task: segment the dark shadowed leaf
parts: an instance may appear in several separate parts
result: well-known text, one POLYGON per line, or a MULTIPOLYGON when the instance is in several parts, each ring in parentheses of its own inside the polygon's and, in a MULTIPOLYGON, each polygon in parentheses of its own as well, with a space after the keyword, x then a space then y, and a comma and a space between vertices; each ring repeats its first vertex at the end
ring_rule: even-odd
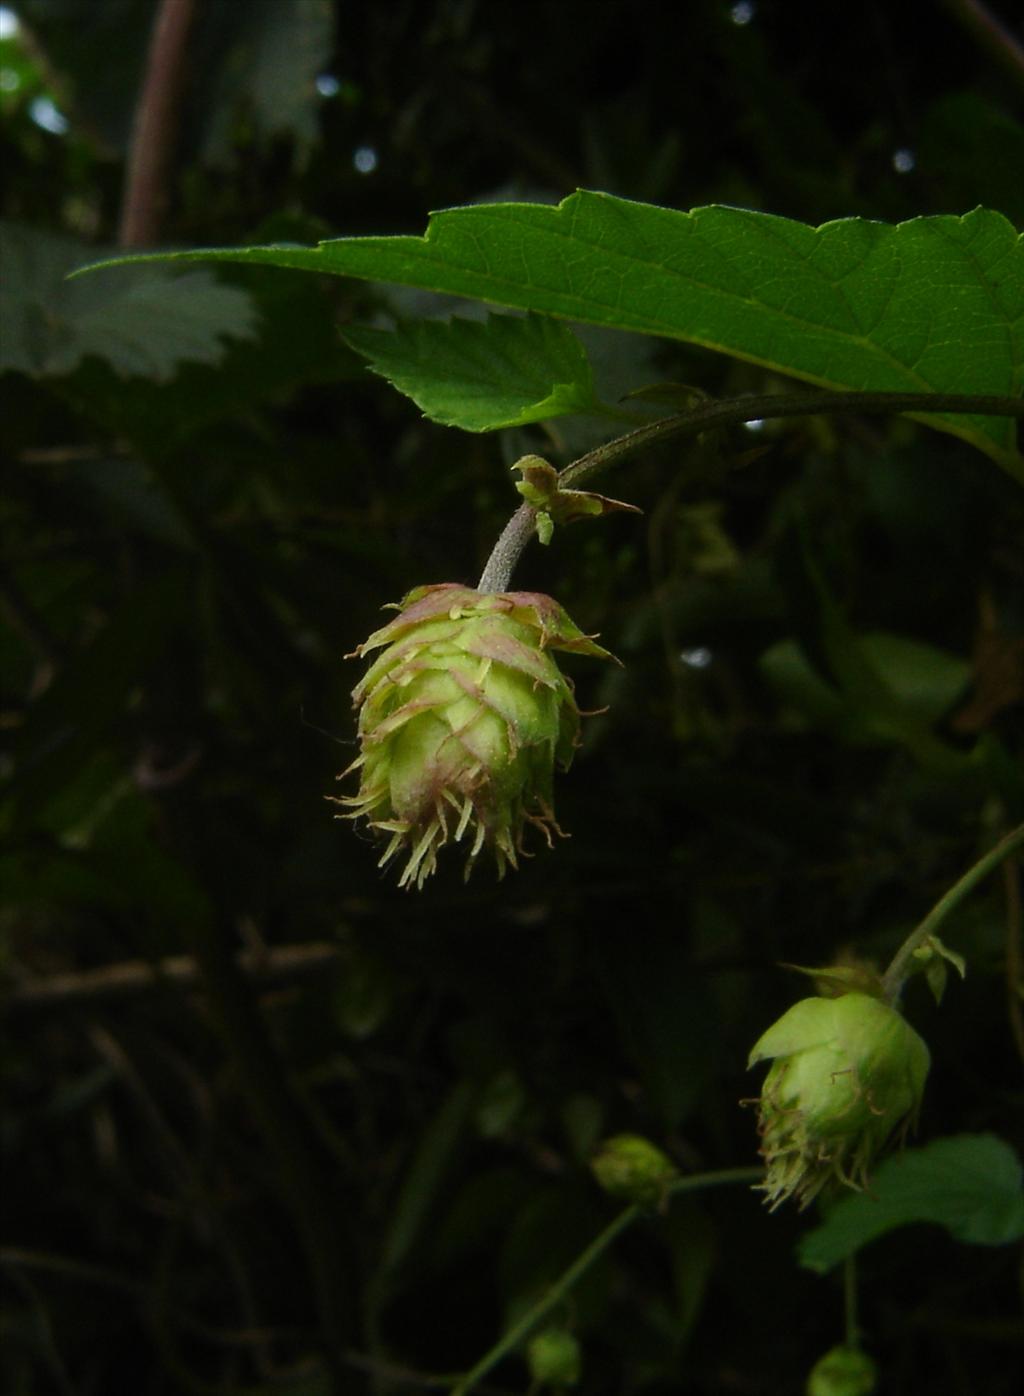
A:
POLYGON ((997 1137, 987 1134, 952 1136, 892 1157, 878 1169, 869 1194, 847 1194, 830 1209, 823 1223, 803 1237, 798 1250, 801 1264, 824 1273, 872 1240, 897 1227, 919 1222, 942 1224, 955 1240, 974 1244, 1003 1245, 1024 1236, 1024 1192, 1021 1163, 1011 1147, 997 1137))

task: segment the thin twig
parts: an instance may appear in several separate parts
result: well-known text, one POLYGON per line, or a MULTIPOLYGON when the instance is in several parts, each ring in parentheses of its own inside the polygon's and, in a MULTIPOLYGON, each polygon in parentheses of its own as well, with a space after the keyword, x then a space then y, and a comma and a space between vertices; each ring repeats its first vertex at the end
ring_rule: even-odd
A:
MULTIPOLYGON (((201 972, 193 956, 182 955, 165 958, 154 963, 140 960, 123 961, 92 970, 52 975, 19 983, 7 989, 3 1001, 6 1010, 36 1010, 84 1003, 93 1006, 170 988, 187 989, 201 988, 201 972)), ((258 952, 241 950, 236 958, 239 969, 248 976, 262 983, 277 984, 298 980, 317 973, 338 961, 341 951, 339 946, 328 942, 313 942, 308 944, 277 947, 258 952)))

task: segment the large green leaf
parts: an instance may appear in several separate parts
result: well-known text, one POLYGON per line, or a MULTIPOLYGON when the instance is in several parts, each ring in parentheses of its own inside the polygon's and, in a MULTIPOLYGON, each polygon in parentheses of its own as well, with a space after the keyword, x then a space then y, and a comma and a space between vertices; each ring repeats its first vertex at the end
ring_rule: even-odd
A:
POLYGON ((911 1223, 928 1222, 943 1225, 957 1241, 999 1246, 1024 1236, 1024 1190, 1021 1163, 1009 1144, 990 1134, 941 1138, 919 1149, 909 1149, 887 1160, 878 1170, 869 1193, 847 1194, 829 1211, 823 1223, 803 1236, 799 1248, 800 1263, 819 1272, 827 1271, 867 1243, 893 1229, 911 1223))
MULTIPOLYGON (((281 245, 164 254, 182 259, 240 261, 406 284, 612 327, 681 339, 732 354, 823 386, 859 390, 1019 394, 1024 380, 1024 240, 1001 214, 981 208, 962 216, 919 217, 896 226, 854 218, 813 226, 757 212, 714 206, 681 212, 581 190, 558 205, 500 204, 454 208, 432 216, 425 236, 335 238, 312 248, 281 245)), ((1002 463, 1019 463, 1012 419, 930 415, 923 420, 970 440, 1002 463)))
POLYGON ((475 432, 522 425, 556 416, 593 410, 596 406, 590 365, 585 349, 568 327, 545 316, 530 314, 524 318, 490 315, 485 323, 456 318, 446 322, 430 320, 405 322, 394 332, 362 328, 346 330, 345 340, 358 352, 367 357, 373 369, 414 400, 431 420, 475 432))

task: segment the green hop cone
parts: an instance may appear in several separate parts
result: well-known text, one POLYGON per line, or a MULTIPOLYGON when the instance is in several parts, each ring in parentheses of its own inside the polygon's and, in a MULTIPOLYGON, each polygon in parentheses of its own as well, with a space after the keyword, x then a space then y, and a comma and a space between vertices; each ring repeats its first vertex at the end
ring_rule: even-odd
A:
POLYGON ((896 1010, 874 996, 855 992, 832 998, 808 998, 793 1005, 754 1045, 748 1065, 772 1059, 758 1103, 761 1152, 767 1172, 761 1187, 771 1208, 794 1196, 802 1209, 824 1190, 840 1184, 862 1190, 867 1185, 873 1162, 897 1129, 909 1127, 918 1113, 930 1060, 926 1045, 896 1010))
POLYGON ((531 1339, 526 1352, 531 1379, 535 1384, 563 1387, 576 1385, 580 1377, 582 1356, 580 1346, 576 1338, 566 1329, 553 1327, 544 1330, 531 1339))
POLYGON ((554 765, 568 769, 577 743, 580 717, 571 686, 551 653, 555 650, 612 658, 579 629, 552 598, 531 592, 485 593, 452 582, 413 589, 396 608, 399 616, 369 637, 356 651, 356 656, 382 650, 352 695, 359 710, 360 755, 343 775, 359 768, 362 778, 357 795, 336 801, 389 837, 380 866, 402 852, 406 858, 399 885, 419 888, 436 867, 438 850, 448 842, 467 843, 467 875, 485 845, 494 853, 500 876, 508 864, 516 868, 527 824, 536 827, 551 846, 553 832, 562 834, 554 817, 552 790, 554 765))
POLYGON ((625 1134, 605 1139, 591 1161, 591 1168, 599 1185, 612 1196, 649 1206, 660 1205, 672 1183, 679 1177, 679 1171, 663 1151, 642 1136, 625 1134))
POLYGON ((806 1396, 871 1396, 877 1386, 877 1372, 873 1360, 862 1350, 841 1345, 832 1349, 817 1362, 809 1375, 806 1387, 806 1396))

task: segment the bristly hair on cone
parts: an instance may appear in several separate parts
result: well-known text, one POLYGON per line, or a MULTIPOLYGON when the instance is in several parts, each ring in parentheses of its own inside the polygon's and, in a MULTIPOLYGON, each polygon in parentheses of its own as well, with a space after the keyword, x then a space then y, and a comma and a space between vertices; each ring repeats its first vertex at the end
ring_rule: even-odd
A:
POLYGON ((485 846, 492 850, 500 876, 524 854, 523 837, 528 825, 536 826, 550 847, 553 834, 564 835, 555 820, 552 790, 554 765, 567 769, 578 741, 580 716, 571 685, 550 652, 556 650, 614 658, 576 627, 558 603, 546 595, 526 592, 482 593, 454 582, 416 588, 397 605, 398 616, 356 648, 354 658, 382 650, 352 694, 359 716, 360 754, 341 776, 360 771, 360 789, 354 797, 328 797, 347 808, 346 818, 365 818, 370 828, 388 836, 380 867, 402 853, 407 856, 398 884, 419 889, 436 868, 438 851, 446 844, 467 841, 466 876, 485 846))

